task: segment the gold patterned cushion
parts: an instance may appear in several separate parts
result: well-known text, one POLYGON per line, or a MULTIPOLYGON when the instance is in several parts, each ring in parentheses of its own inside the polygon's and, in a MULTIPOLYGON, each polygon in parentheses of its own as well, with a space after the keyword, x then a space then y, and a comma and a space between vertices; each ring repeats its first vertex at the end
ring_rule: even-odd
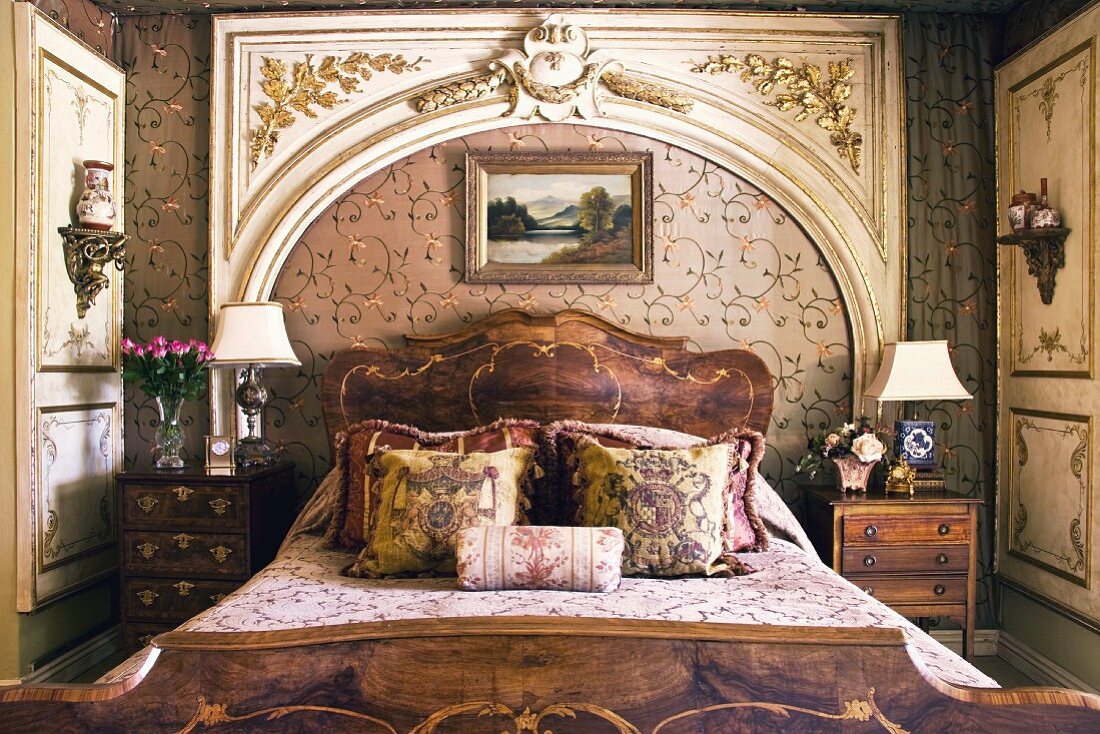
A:
POLYGON ((731 446, 718 445, 676 450, 650 450, 604 447, 590 436, 580 436, 577 440, 578 469, 574 475, 582 525, 619 527, 624 533, 623 575, 642 574, 660 576, 711 573, 722 570, 725 495, 731 459, 731 446))
POLYGON ((368 491, 377 492, 379 499, 378 512, 373 514, 369 541, 347 573, 351 576, 372 578, 423 573, 454 574, 456 538, 459 531, 468 527, 513 525, 523 520, 526 498, 521 489, 533 462, 533 451, 528 448, 514 448, 488 453, 457 453, 416 450, 378 451, 367 468, 368 491))

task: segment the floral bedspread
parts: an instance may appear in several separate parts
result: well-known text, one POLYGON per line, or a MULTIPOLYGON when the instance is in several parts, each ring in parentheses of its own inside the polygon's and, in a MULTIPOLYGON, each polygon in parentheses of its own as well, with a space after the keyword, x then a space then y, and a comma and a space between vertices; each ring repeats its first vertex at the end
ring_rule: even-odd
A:
MULTIPOLYGON (((508 591, 474 592, 458 590, 454 578, 369 580, 345 577, 340 572, 356 558, 349 551, 329 549, 316 531, 324 523, 299 524, 273 562, 239 590, 181 626, 180 630, 210 632, 264 631, 363 622, 425 618, 511 615, 526 616, 564 616, 800 626, 901 628, 908 634, 927 669, 944 680, 957 685, 996 687, 996 683, 895 612, 838 575, 805 550, 805 536, 778 497, 763 500, 761 513, 773 535, 769 551, 738 556, 757 572, 742 577, 661 579, 624 578, 621 587, 612 593, 592 594, 558 591, 508 591), (793 523, 790 534, 781 531, 793 523)), ((144 656, 109 672, 100 683, 123 678, 144 656)))

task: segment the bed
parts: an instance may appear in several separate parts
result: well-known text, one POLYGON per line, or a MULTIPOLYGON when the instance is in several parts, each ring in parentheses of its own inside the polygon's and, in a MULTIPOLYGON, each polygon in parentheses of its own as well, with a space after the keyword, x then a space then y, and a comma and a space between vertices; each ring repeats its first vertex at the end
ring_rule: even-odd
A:
MULTIPOLYGON (((609 595, 549 591, 463 592, 447 578, 362 580, 340 574, 354 554, 329 546, 321 536, 339 500, 339 484, 330 474, 300 516, 274 562, 234 594, 153 643, 96 684, 85 686, 20 686, 0 690, 0 731, 49 730, 111 732, 355 731, 370 732, 589 732, 648 733, 768 731, 907 732, 973 731, 1100 732, 1100 697, 1056 689, 1002 690, 980 672, 820 563, 788 510, 763 480, 756 480, 757 510, 772 536, 767 551, 741 554, 754 573, 733 578, 627 579, 609 595)), ((456 430, 504 416, 659 426, 707 437, 735 425, 766 431, 771 408, 771 379, 763 362, 749 351, 690 352, 684 340, 639 336, 586 312, 568 311, 546 317, 505 310, 450 336, 411 338, 402 350, 352 350, 333 357, 322 394, 330 433, 369 417, 441 431, 456 430)))

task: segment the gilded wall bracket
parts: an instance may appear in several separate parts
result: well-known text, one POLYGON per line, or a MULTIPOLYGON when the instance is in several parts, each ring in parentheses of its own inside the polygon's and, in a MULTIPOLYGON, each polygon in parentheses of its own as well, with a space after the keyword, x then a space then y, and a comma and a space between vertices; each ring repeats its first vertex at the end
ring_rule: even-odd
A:
POLYGON ((828 63, 829 77, 826 79, 820 67, 807 63, 797 66, 791 60, 782 57, 769 61, 757 54, 750 54, 741 59, 731 55, 710 56, 706 62, 697 64, 692 68, 692 72, 709 74, 738 73, 742 81, 751 84, 761 96, 767 97, 778 88, 785 88, 785 92, 776 92, 774 101, 764 101, 784 112, 800 107, 794 118, 797 123, 814 116, 818 126, 830 133, 830 142, 849 163, 855 173, 859 173, 863 140, 861 134, 852 129, 857 110, 845 104, 853 89, 851 81, 855 74, 851 59, 828 63))
POLYGON ((509 107, 502 116, 518 116, 528 120, 540 117, 551 122, 559 122, 574 116, 589 118, 600 115, 600 83, 615 95, 686 113, 692 109, 691 99, 668 88, 653 84, 624 73, 622 65, 600 51, 590 53, 587 36, 581 27, 565 23, 561 15, 552 15, 541 25, 528 32, 524 41, 524 51, 510 50, 488 64, 489 72, 438 87, 422 95, 417 102, 417 110, 425 114, 457 104, 490 96, 502 85, 509 85, 509 107))
POLYGON ((1002 245, 1017 245, 1023 250, 1028 267, 1028 273, 1036 278, 1042 304, 1051 305, 1053 298, 1056 274, 1065 264, 1065 241, 1071 229, 1051 227, 1049 228, 1019 230, 997 238, 997 242, 1002 245))
POLYGON ((79 318, 84 318, 100 292, 109 286, 109 280, 103 271, 107 265, 113 262, 116 269, 122 271, 125 266, 125 245, 128 235, 116 232, 59 226, 58 231, 63 237, 66 269, 77 296, 77 310, 79 318))

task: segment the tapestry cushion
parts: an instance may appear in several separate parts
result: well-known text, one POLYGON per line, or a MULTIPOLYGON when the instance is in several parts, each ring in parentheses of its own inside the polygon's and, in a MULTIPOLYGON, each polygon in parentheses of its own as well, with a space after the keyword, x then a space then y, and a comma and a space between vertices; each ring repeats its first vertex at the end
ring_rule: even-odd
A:
POLYGON ((622 566, 623 575, 675 576, 704 573, 709 574, 719 570, 718 560, 724 554, 725 498, 731 461, 736 461, 737 452, 728 444, 670 450, 613 448, 604 446, 592 437, 582 436, 575 441, 577 468, 575 475, 580 524, 589 527, 607 526, 621 528, 625 543, 622 566))
POLYGON ((474 527, 459 531, 457 545, 458 588, 470 591, 532 589, 591 592, 607 592, 615 590, 620 584, 624 540, 620 528, 606 527, 593 528, 585 527, 517 526, 513 527, 474 527))
MULTIPOLYGON (((369 420, 351 426, 336 435, 336 468, 340 473, 340 491, 326 537, 330 545, 358 550, 367 545, 370 529, 371 498, 366 490, 365 469, 377 451, 384 449, 415 449, 463 454, 474 452, 492 452, 515 447, 537 448, 539 424, 534 421, 504 420, 458 432, 431 433, 413 427, 380 420, 369 420)), ((541 470, 533 466, 534 476, 541 474, 541 470)))
POLYGON ((468 527, 512 525, 524 519, 524 496, 521 487, 534 459, 531 448, 519 447, 488 453, 478 452, 466 454, 423 450, 388 450, 376 451, 367 468, 367 492, 378 497, 377 510, 372 512, 369 541, 347 572, 349 576, 374 578, 397 575, 434 574, 454 574, 456 541, 458 532, 468 527))
POLYGON ((556 504, 536 496, 536 515, 540 507, 551 506, 544 512, 561 524, 576 524, 580 518, 580 500, 576 490, 575 476, 578 468, 577 439, 586 437, 608 448, 679 449, 721 445, 733 446, 737 457, 731 464, 727 482, 727 515, 724 531, 724 552, 760 551, 767 548, 768 534, 754 507, 754 491, 759 464, 765 449, 763 434, 750 429, 734 429, 708 439, 668 429, 643 426, 585 423, 577 421, 559 421, 543 427, 539 437, 546 455, 552 458, 547 462, 554 477, 543 485, 555 484, 564 489, 556 494, 556 504))

